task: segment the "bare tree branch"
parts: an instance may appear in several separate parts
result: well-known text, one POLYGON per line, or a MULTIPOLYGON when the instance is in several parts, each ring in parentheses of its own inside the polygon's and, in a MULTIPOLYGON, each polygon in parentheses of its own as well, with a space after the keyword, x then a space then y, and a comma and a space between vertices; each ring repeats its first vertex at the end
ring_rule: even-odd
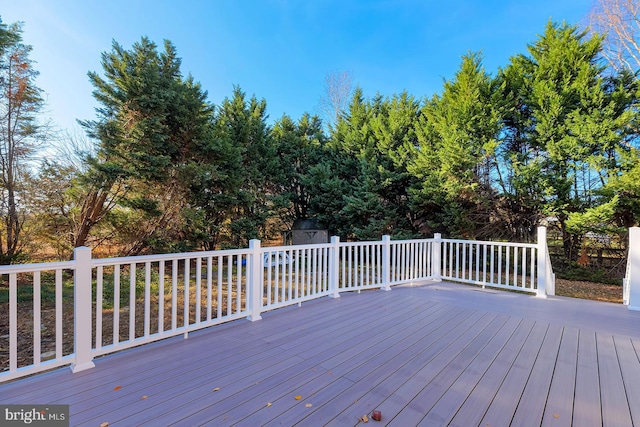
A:
POLYGON ((640 0, 596 0, 589 15, 589 23, 593 30, 606 36, 603 47, 603 55, 614 70, 619 71, 626 69, 635 73, 640 67, 640 0))
POLYGON ((319 101, 319 107, 326 122, 330 127, 335 125, 340 115, 346 108, 352 94, 353 88, 353 76, 351 72, 345 71, 340 72, 334 71, 326 74, 324 81, 324 92, 319 101))

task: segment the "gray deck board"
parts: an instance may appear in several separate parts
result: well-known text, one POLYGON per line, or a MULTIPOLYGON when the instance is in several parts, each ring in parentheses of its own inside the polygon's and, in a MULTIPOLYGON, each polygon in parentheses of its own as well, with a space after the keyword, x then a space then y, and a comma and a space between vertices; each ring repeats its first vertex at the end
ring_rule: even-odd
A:
MULTIPOLYGON (((476 315, 465 318, 462 322, 456 324, 451 322, 452 329, 438 327, 438 335, 430 334, 424 337, 419 341, 403 350, 397 349, 400 353, 378 369, 374 369, 366 376, 360 378, 354 389, 359 390, 364 390, 355 395, 358 401, 341 411, 332 413, 328 411, 327 417, 335 417, 328 423, 332 425, 343 425, 348 424, 350 420, 355 420, 370 412, 378 407, 387 413, 393 413, 382 404, 388 396, 400 395, 403 393, 397 390, 406 384, 416 375, 411 367, 415 365, 421 366, 437 357, 449 345, 455 343, 457 338, 468 329, 469 324, 480 320, 482 325, 481 313, 473 313, 476 315), (388 375, 377 383, 382 372, 388 375), (367 388, 367 384, 375 384, 375 387, 367 388)), ((340 401, 342 397, 338 396, 334 399, 340 401)))
POLYGON ((634 378, 640 378, 640 362, 632 341, 626 338, 614 338, 615 344, 618 351, 618 357, 625 389, 630 408, 632 420, 635 425, 640 425, 640 382, 631 380, 634 378))
POLYGON ((481 314, 476 312, 470 316, 453 319, 443 325, 430 325, 424 328, 419 337, 411 337, 403 341, 405 345, 395 345, 389 346, 380 353, 343 376, 355 383, 351 387, 334 396, 328 401, 316 406, 311 418, 317 423, 326 424, 343 411, 348 411, 350 415, 345 415, 354 421, 373 409, 368 407, 372 402, 365 401, 364 396, 371 389, 380 390, 386 395, 385 391, 394 388, 390 383, 398 383, 395 388, 405 383, 414 373, 413 366, 421 366, 443 350, 448 345, 456 342, 456 338, 468 330, 468 324, 481 318, 481 314), (368 408, 360 409, 364 403, 368 408))
MULTIPOLYGON (((504 324, 471 362, 468 366, 460 366, 461 370, 458 376, 448 389, 436 403, 429 412, 422 420, 420 424, 425 426, 450 424, 452 419, 475 387, 505 346, 519 325, 517 322, 505 322, 504 324)), ((451 377, 456 374, 455 369, 449 369, 445 374, 451 377)))
POLYGON ((542 421, 542 426, 571 426, 573 417, 573 403, 575 392, 578 346, 578 330, 574 328, 564 328, 561 341, 557 360, 555 365, 551 384, 542 421))
POLYGON ((627 400, 621 372, 617 357, 617 353, 612 336, 597 334, 596 338, 598 355, 599 376, 600 380, 603 423, 604 426, 613 426, 632 425, 629 404, 627 400))
POLYGON ((426 366, 404 383, 398 390, 399 396, 408 395, 413 397, 405 407, 400 409, 397 414, 392 420, 393 425, 417 425, 431 409, 435 403, 450 386, 451 382, 457 378, 463 368, 459 365, 476 356, 486 343, 495 333, 496 328, 504 323, 505 318, 500 316, 484 317, 477 322, 458 339, 441 352, 426 366))
POLYGON ((600 400, 601 396, 598 367, 598 359, 595 332, 583 332, 581 331, 579 335, 576 376, 576 383, 574 401, 574 410, 573 419, 574 425, 589 427, 602 426, 602 412, 600 400))
POLYGON ((70 405, 71 425, 174 425, 273 426, 364 425, 359 419, 377 409, 382 411, 382 422, 370 425, 485 426, 531 425, 570 426, 611 425, 627 427, 640 422, 640 314, 620 305, 553 297, 547 299, 446 283, 433 283, 420 286, 400 286, 389 292, 344 293, 340 299, 325 298, 265 313, 257 323, 241 320, 191 333, 188 339, 177 337, 95 359, 96 368, 74 374, 65 368, 0 385, 0 403, 54 403, 70 405))
POLYGON ((519 403, 511 425, 524 427, 532 425, 540 425, 545 407, 550 386, 553 376, 555 363, 557 359, 562 335, 562 327, 557 325, 550 325, 533 367, 525 389, 519 403))
POLYGON ((525 342, 533 329, 535 322, 527 319, 524 319, 518 328, 494 360, 492 364, 472 391, 471 391, 462 405, 454 415, 449 424, 453 426, 463 427, 468 426, 479 425, 516 358, 522 349, 525 342))
POLYGON ((533 330, 497 392, 493 399, 480 424, 492 426, 510 425, 532 370, 543 342, 549 325, 538 323, 533 330))
MULTIPOLYGON (((238 371, 231 372, 225 375, 212 378, 204 370, 199 370, 187 378, 158 384, 161 388, 155 392, 141 384, 135 392, 111 393, 118 397, 102 404, 103 409, 99 417, 107 417, 106 421, 126 420, 135 424, 148 418, 149 414, 142 413, 139 409, 142 396, 147 396, 157 405, 157 412, 175 413, 173 409, 188 408, 197 409, 197 399, 206 399, 210 401, 217 401, 240 392, 258 381, 262 381, 272 375, 285 372, 291 366, 302 360, 298 357, 280 358, 274 355, 268 360, 264 360, 238 371)), ((94 417, 98 416, 91 407, 87 406, 85 411, 77 415, 74 421, 78 423, 93 420, 92 424, 103 422, 94 417)))

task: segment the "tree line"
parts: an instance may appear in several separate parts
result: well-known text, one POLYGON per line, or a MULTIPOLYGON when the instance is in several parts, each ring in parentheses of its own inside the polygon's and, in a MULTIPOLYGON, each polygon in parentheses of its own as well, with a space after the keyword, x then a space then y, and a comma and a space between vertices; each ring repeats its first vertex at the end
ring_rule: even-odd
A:
POLYGON ((448 237, 532 241, 538 224, 547 223, 561 234, 565 258, 576 261, 587 233, 623 233, 626 228, 638 224, 640 216, 640 158, 638 151, 640 87, 636 70, 629 67, 610 67, 605 58, 606 37, 569 24, 549 22, 541 35, 493 76, 484 69, 479 52, 463 55, 459 68, 438 94, 421 98, 408 93, 368 96, 358 87, 331 96, 347 104, 325 122, 310 113, 296 119, 285 115, 269 123, 266 100, 246 95, 238 85, 219 106, 209 103, 205 89, 190 75, 184 75, 176 48, 167 40, 161 47, 145 37, 128 49, 115 42, 101 57, 102 71, 88 73, 98 105, 96 118, 79 121, 87 136, 73 138, 75 156, 42 160, 33 168, 39 143, 48 137, 47 126, 40 123, 42 95, 34 82, 37 74, 28 58, 30 47, 21 43, 22 26, 0 24, 0 133, 0 218, 0 262, 10 263, 32 258, 45 247, 65 259, 76 246, 109 247, 124 255, 246 246, 251 238, 275 239, 298 218, 315 218, 343 239, 378 239, 385 233, 397 238, 426 237, 438 232, 448 237))

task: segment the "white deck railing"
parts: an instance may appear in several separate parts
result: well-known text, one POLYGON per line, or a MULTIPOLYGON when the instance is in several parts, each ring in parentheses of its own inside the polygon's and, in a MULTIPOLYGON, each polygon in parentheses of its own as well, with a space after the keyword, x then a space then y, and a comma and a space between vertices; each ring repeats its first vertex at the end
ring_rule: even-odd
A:
POLYGON ((517 243, 486 241, 474 241, 450 239, 442 239, 437 234, 434 241, 439 242, 441 262, 440 279, 488 287, 531 293, 541 297, 555 294, 555 276, 553 272, 546 242, 546 230, 543 226, 538 231, 538 243, 517 243))
POLYGON ((246 294, 247 290, 247 270, 246 263, 249 257, 249 249, 158 255, 92 260, 92 275, 95 285, 93 301, 96 307, 113 307, 108 310, 94 310, 95 327, 92 354, 96 356, 168 337, 182 334, 186 337, 188 332, 247 316, 246 294), (103 335, 106 329, 110 336, 103 335), (142 324, 142 328, 135 326, 142 324))
POLYGON ((63 314, 64 304, 63 292, 64 276, 73 276, 75 265, 74 261, 67 262, 6 266, 0 268, 3 286, 8 285, 8 304, 4 304, 3 311, 9 314, 8 325, 0 325, 4 328, 8 326, 8 334, 2 337, 3 370, 0 374, 0 381, 30 374, 73 363, 74 355, 68 352, 63 352, 64 331, 63 326, 63 314), (31 308, 32 318, 30 331, 22 329, 18 330, 18 294, 19 286, 29 286, 32 291, 31 308), (53 295, 54 303, 52 308, 43 313, 41 302, 43 289, 53 295), (54 338, 53 343, 43 343, 41 336, 46 315, 47 328, 54 330, 54 338), (31 363, 27 363, 23 366, 18 365, 18 351, 25 352, 31 356, 31 363), (30 341, 23 335, 31 335, 30 341))
POLYGON ((445 239, 442 243, 443 260, 442 279, 485 286, 537 293, 536 276, 537 265, 536 260, 537 244, 517 244, 500 242, 451 240, 445 239))
POLYGON ((534 293, 542 297, 552 290, 552 274, 546 248, 546 235, 541 233, 538 244, 522 244, 441 239, 440 234, 431 239, 392 241, 387 235, 379 242, 340 242, 336 236, 328 244, 270 247, 263 248, 256 239, 245 249, 100 259, 92 259, 90 248, 76 248, 73 262, 31 264, 0 267, 0 277, 9 287, 7 308, 9 313, 6 341, 9 350, 3 361, 0 382, 65 365, 75 372, 94 367, 93 359, 98 356, 177 335, 187 337, 189 332, 241 318, 258 321, 262 312, 326 296, 339 297, 341 292, 375 289, 389 290, 395 285, 432 280, 447 280, 534 293), (32 306, 28 330, 18 327, 18 304, 32 306), (53 295, 54 304, 42 311, 42 288, 53 295), (18 303, 18 291, 33 290, 31 300, 18 303), (56 330, 52 342, 44 342, 41 331, 56 330))
POLYGON ((329 269, 331 248, 331 244, 319 244, 315 245, 286 246, 265 248, 261 250, 262 255, 261 259, 262 265, 261 270, 257 274, 262 276, 262 305, 258 311, 266 311, 294 304, 300 304, 305 301, 329 295, 330 289, 330 274, 329 269))

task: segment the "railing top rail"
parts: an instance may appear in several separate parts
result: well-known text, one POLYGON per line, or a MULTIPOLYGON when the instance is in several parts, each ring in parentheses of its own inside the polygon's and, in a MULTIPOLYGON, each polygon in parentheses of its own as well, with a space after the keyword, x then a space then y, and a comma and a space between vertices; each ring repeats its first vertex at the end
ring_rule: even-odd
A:
POLYGON ((341 247, 356 247, 365 246, 380 245, 384 242, 379 240, 377 241, 369 241, 349 242, 340 242, 339 245, 341 247))
POLYGON ((414 243, 427 242, 431 242, 435 241, 435 238, 428 238, 426 239, 412 239, 394 240, 390 240, 391 245, 392 244, 399 244, 414 243))
POLYGON ((104 266, 119 265, 134 263, 140 263, 161 261, 190 259, 212 257, 234 255, 241 255, 248 254, 252 251, 246 247, 242 249, 219 250, 211 251, 176 253, 147 255, 124 257, 104 258, 92 259, 92 267, 104 266))
POLYGON ((4 265, 0 266, 0 275, 4 274, 19 273, 26 273, 38 271, 49 271, 65 269, 75 269, 75 261, 65 261, 63 262, 35 263, 29 264, 22 264, 4 265))
POLYGON ((284 246, 262 246, 260 251, 264 253, 269 252, 273 252, 293 250, 303 249, 324 248, 328 248, 332 246, 331 243, 321 243, 317 244, 292 245, 284 246))
POLYGON ((442 242, 459 243, 477 244, 486 245, 499 246, 518 247, 533 248, 537 248, 537 243, 515 243, 511 242, 491 241, 468 240, 456 239, 441 239, 442 242))

